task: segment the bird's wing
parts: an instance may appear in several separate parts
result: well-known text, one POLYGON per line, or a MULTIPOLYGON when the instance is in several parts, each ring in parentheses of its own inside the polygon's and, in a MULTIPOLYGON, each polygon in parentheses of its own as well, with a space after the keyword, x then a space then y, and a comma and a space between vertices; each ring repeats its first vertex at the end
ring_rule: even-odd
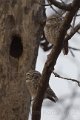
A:
POLYGON ((54 92, 50 87, 51 86, 49 86, 46 91, 45 97, 51 100, 52 101, 56 102, 58 99, 58 98, 54 92))

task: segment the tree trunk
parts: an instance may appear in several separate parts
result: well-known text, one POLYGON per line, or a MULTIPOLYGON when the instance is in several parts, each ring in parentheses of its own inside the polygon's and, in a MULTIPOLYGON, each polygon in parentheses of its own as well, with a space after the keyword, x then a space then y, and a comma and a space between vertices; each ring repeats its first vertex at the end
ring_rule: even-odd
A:
MULTIPOLYGON (((30 96, 27 90, 26 84, 26 72, 30 69, 32 68, 33 69, 35 68, 36 60, 38 52, 39 40, 38 40, 41 34, 43 27, 40 23, 42 19, 42 17, 40 20, 35 19, 37 18, 39 19, 40 11, 43 10, 43 6, 42 8, 39 4, 33 3, 35 2, 32 0, 0 0, 0 120, 26 120, 28 119, 30 104, 30 96)), ((38 0, 34 0, 36 1, 40 2, 38 0)))

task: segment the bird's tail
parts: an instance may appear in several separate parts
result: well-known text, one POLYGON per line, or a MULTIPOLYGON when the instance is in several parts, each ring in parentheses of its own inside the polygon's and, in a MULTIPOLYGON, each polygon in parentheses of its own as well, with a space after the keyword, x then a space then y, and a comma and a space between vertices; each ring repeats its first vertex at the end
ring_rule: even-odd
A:
POLYGON ((63 47, 63 51, 64 55, 67 55, 69 50, 68 47, 68 41, 64 41, 63 47))
POLYGON ((47 98, 54 102, 55 102, 59 99, 58 98, 54 92, 50 87, 48 87, 45 95, 45 98, 47 98))

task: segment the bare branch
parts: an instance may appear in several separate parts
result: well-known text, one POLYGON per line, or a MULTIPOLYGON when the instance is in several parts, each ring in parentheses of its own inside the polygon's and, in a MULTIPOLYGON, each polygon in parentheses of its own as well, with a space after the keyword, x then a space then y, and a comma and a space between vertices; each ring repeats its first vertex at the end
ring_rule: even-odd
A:
POLYGON ((32 120, 40 120, 41 116, 41 109, 43 100, 45 93, 46 90, 48 86, 49 80, 51 74, 54 69, 54 67, 56 63, 58 57, 63 47, 63 42, 67 31, 70 27, 71 22, 75 14, 78 10, 80 6, 80 0, 73 0, 72 7, 75 9, 70 9, 72 10, 66 13, 68 14, 66 14, 64 22, 63 21, 62 25, 60 29, 60 33, 59 31, 58 36, 56 39, 57 43, 56 41, 56 44, 49 55, 47 60, 44 66, 44 67, 40 81, 39 87, 38 90, 37 95, 33 103, 32 112, 32 120))
POLYGON ((52 73, 56 76, 54 77, 56 77, 60 78, 71 81, 76 82, 80 88, 80 81, 79 81, 75 79, 63 77, 58 74, 55 72, 52 73))
POLYGON ((80 49, 69 46, 69 50, 70 49, 77 51, 80 51, 80 49))
POLYGON ((67 4, 66 4, 62 2, 62 3, 55 0, 48 0, 49 3, 47 4, 43 4, 39 2, 35 2, 38 4, 42 6, 49 6, 53 5, 59 8, 60 9, 64 10, 69 11, 72 9, 71 3, 67 4))
POLYGON ((47 0, 51 2, 50 3, 59 8, 65 10, 70 11, 72 8, 72 4, 71 3, 67 4, 64 4, 55 0, 47 0))
POLYGON ((76 25, 74 29, 68 34, 64 40, 67 41, 70 39, 71 39, 71 38, 80 28, 80 23, 77 25, 76 25))
POLYGON ((51 4, 50 7, 55 13, 61 17, 63 15, 61 14, 55 9, 54 9, 52 5, 51 4))
POLYGON ((66 3, 62 0, 59 0, 64 4, 66 3))
POLYGON ((75 58, 75 55, 71 49, 70 48, 70 52, 73 58, 74 56, 75 58))
MULTIPOLYGON (((76 13, 73 19, 72 29, 73 28, 74 28, 77 15, 77 13, 76 13)), ((72 30, 73 32, 73 29, 72 30)))
POLYGON ((37 1, 36 3, 42 6, 49 6, 53 4, 50 3, 46 4, 42 4, 42 3, 37 1))

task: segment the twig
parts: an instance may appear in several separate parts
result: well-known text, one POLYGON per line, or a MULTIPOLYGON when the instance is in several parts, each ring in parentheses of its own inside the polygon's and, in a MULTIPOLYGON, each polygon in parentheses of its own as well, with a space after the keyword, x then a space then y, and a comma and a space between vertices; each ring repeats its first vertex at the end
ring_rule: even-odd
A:
POLYGON ((74 56, 75 58, 75 55, 71 49, 70 48, 70 52, 73 58, 74 56))
POLYGON ((56 76, 54 77, 56 77, 60 78, 71 81, 76 82, 80 88, 80 81, 79 81, 75 79, 63 77, 58 74, 55 72, 52 73, 56 76))
MULTIPOLYGON (((77 13, 76 13, 73 19, 73 22, 72 26, 74 29, 76 19, 77 15, 76 17, 77 13)), ((73 29, 72 30, 73 32, 73 29)))
POLYGON ((61 9, 69 11, 72 10, 73 6, 72 8, 71 3, 67 4, 64 4, 55 0, 49 0, 51 4, 52 4, 57 7, 61 9))
POLYGON ((54 9, 52 5, 50 5, 50 7, 55 13, 61 17, 61 15, 58 11, 54 9))
POLYGON ((58 15, 61 17, 64 13, 61 12, 63 11, 59 12, 52 6, 52 3, 51 5, 49 0, 46 1, 50 4, 51 9, 58 15))
POLYGON ((65 4, 66 3, 62 0, 59 0, 63 3, 61 4, 65 4))
POLYGON ((70 11, 72 8, 71 3, 67 4, 64 4, 59 2, 55 0, 47 0, 50 2, 47 4, 43 4, 39 2, 35 2, 38 4, 42 6, 48 6, 53 5, 59 8, 60 9, 70 11))
POLYGON ((74 29, 68 34, 64 40, 66 41, 70 39, 71 39, 71 38, 80 28, 80 23, 77 25, 76 25, 74 29))
POLYGON ((42 6, 48 6, 53 5, 51 3, 45 4, 39 3, 41 2, 36 1, 35 3, 36 3, 42 6))
POLYGON ((69 46, 68 48, 70 49, 70 52, 73 57, 75 57, 75 53, 74 55, 73 50, 76 51, 80 51, 80 49, 69 46))
MULTIPOLYGON (((79 34, 80 34, 80 30, 79 32, 80 28, 77 32, 79 34)), ((73 28, 73 26, 71 25, 72 30, 73 28)))
POLYGON ((77 51, 80 51, 80 49, 69 46, 69 50, 70 49, 77 51))

